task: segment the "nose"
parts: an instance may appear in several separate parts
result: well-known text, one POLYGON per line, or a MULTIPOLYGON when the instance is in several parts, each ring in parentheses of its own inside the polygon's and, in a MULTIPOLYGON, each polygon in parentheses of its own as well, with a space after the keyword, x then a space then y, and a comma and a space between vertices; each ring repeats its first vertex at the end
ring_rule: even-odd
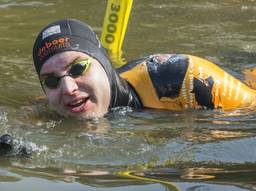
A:
POLYGON ((62 91, 64 95, 71 95, 75 94, 78 89, 78 86, 74 78, 73 78, 69 76, 66 76, 62 78, 61 81, 61 85, 62 91))

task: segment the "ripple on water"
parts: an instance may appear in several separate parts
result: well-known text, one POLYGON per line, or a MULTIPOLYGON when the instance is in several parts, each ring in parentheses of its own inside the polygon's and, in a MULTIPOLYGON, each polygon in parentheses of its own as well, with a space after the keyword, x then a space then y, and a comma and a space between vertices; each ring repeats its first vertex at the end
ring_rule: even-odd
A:
POLYGON ((27 2, 8 2, 8 1, 5 3, 0 3, 0 9, 4 9, 12 7, 40 7, 51 6, 55 4, 53 3, 46 3, 37 1, 27 2))

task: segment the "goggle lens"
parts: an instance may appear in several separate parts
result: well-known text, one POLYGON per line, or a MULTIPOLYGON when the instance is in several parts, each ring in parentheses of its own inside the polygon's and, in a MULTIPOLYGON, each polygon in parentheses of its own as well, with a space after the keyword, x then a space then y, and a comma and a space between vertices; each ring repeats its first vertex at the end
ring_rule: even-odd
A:
POLYGON ((84 65, 80 64, 82 63, 76 63, 78 64, 74 64, 71 68, 69 72, 70 76, 73 76, 71 77, 76 78, 83 74, 83 73, 85 70, 87 66, 86 64, 84 65))
POLYGON ((58 76, 50 75, 46 77, 43 84, 49 88, 53 88, 51 89, 58 87, 60 80, 60 78, 58 76))
POLYGON ((58 76, 55 74, 50 74, 45 77, 41 82, 42 84, 51 89, 55 89, 59 86, 61 78, 65 77, 66 76, 71 76, 72 78, 76 78, 80 76, 85 72, 86 72, 91 64, 91 60, 87 59, 86 60, 82 60, 74 62, 71 67, 68 73, 62 76, 58 76))

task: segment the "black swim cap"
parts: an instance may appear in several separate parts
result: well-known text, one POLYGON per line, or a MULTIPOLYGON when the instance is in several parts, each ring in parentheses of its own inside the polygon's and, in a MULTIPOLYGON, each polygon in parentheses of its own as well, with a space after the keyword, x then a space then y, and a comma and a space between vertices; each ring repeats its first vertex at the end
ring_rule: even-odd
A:
POLYGON ((102 64, 105 71, 107 67, 111 67, 111 63, 105 51, 102 47, 100 42, 94 31, 92 30, 90 26, 80 21, 72 19, 64 19, 51 23, 42 30, 37 37, 33 49, 33 55, 34 63, 36 70, 39 76, 41 68, 47 59, 56 54, 65 51, 76 51, 83 52, 96 59, 102 64))
POLYGON ((131 96, 131 91, 127 82, 120 77, 112 66, 111 62, 105 50, 102 46, 97 36, 90 26, 78 20, 72 19, 63 19, 49 24, 39 33, 34 44, 33 51, 33 58, 35 67, 38 74, 39 75, 42 67, 46 60, 58 53, 66 51, 76 51, 85 53, 99 61, 106 73, 110 84, 111 93, 110 108, 118 106, 131 106, 135 105, 133 100, 133 96, 131 96))

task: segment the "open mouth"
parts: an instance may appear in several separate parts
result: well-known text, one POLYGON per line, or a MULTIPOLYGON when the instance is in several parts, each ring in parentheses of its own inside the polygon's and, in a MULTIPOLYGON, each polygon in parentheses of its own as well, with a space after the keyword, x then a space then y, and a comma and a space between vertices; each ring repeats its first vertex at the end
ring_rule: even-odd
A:
POLYGON ((78 113, 82 112, 86 110, 86 106, 89 99, 89 97, 82 99, 68 103, 67 106, 69 110, 70 111, 74 113, 78 113))

